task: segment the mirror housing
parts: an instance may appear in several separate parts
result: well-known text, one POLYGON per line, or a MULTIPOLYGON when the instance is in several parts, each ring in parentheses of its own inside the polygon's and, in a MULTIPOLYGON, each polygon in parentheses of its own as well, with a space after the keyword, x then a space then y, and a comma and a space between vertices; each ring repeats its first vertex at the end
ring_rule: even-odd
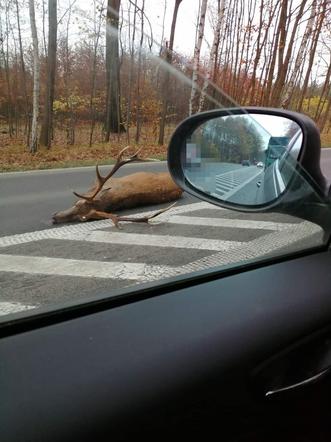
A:
MULTIPOLYGON (((243 117, 249 115, 253 117, 270 116, 281 117, 295 123, 300 128, 302 135, 301 147, 295 164, 301 177, 308 181, 313 190, 320 198, 325 199, 329 193, 329 184, 323 175, 320 168, 320 138, 319 131, 315 124, 309 117, 295 112, 279 109, 256 107, 247 107, 243 108, 233 108, 214 110, 196 114, 184 120, 176 129, 171 138, 168 150, 168 165, 170 173, 177 184, 187 192, 203 200, 226 208, 250 212, 259 212, 287 206, 303 196, 292 190, 298 187, 295 183, 295 179, 289 181, 281 193, 272 199, 248 204, 238 199, 234 202, 229 199, 224 199, 195 184, 194 180, 188 178, 185 167, 187 160, 187 142, 197 129, 209 122, 218 118, 222 119, 231 118, 236 125, 236 119, 232 117, 243 117)), ((286 212, 288 213, 288 206, 286 212)))

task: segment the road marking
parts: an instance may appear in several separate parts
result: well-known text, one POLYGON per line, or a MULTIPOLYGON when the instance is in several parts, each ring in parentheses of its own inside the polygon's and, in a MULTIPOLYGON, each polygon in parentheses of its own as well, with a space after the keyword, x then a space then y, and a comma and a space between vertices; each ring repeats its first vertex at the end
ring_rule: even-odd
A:
POLYGON ((268 255, 275 257, 280 254, 284 254, 284 248, 288 247, 292 247, 292 252, 298 250, 303 250, 303 240, 306 249, 322 244, 323 240, 323 229, 319 226, 305 220, 304 222, 293 225, 285 231, 278 231, 267 234, 248 242, 244 243, 240 246, 236 248, 232 248, 226 251, 213 254, 176 268, 173 268, 165 277, 177 276, 205 269, 210 269, 217 267, 239 263, 243 263, 261 258, 268 255))
POLYGON ((137 245, 163 247, 194 249, 204 250, 223 251, 228 250, 231 248, 240 246, 242 243, 238 241, 218 240, 190 237, 166 235, 142 234, 98 231, 94 231, 90 233, 72 234, 63 235, 62 239, 78 241, 84 241, 119 244, 124 245, 137 245))
POLYGON ((217 175, 215 179, 216 183, 216 194, 219 194, 223 199, 227 200, 240 190, 255 178, 262 172, 256 169, 253 165, 248 169, 236 169, 232 171, 223 174, 217 175), (242 176, 247 177, 247 170, 250 175, 252 171, 254 173, 243 181, 242 180, 242 176))
POLYGON ((56 258, 9 255, 0 255, 0 271, 8 272, 62 276, 70 276, 92 278, 131 280, 143 282, 157 280, 177 275, 190 273, 199 270, 255 259, 270 254, 277 257, 277 251, 289 246, 299 245, 298 249, 302 249, 302 241, 311 239, 310 243, 304 244, 309 248, 321 243, 323 232, 319 226, 309 222, 302 223, 294 225, 285 232, 280 231, 271 233, 233 248, 202 258, 185 265, 176 267, 166 266, 148 265, 141 263, 110 262, 56 258), (317 233, 319 237, 314 237, 317 233))
POLYGON ((260 174, 261 176, 261 172, 259 169, 254 175, 250 177, 240 185, 236 187, 235 187, 224 195, 224 199, 227 201, 228 201, 238 192, 252 181, 258 177, 260 174))
MULTIPOLYGON (((0 237, 0 247, 4 247, 46 239, 60 239, 65 234, 78 234, 83 232, 87 233, 94 230, 112 227, 113 223, 109 220, 101 220, 99 221, 95 221, 83 223, 67 225, 60 227, 13 235, 0 237)), ((166 222, 174 215, 197 210, 212 209, 220 211, 227 210, 202 201, 201 203, 193 203, 176 207, 174 207, 168 211, 161 214, 154 220, 151 221, 151 224, 157 224, 162 222, 166 222)), ((146 216, 156 212, 151 210, 149 211, 130 215, 133 217, 137 217, 146 216)))
POLYGON ((10 314, 28 310, 38 307, 35 305, 27 305, 17 302, 0 302, 0 316, 8 315, 10 314))
POLYGON ((293 227, 293 223, 279 223, 266 221, 244 220, 236 219, 220 218, 194 217, 175 215, 167 220, 168 223, 188 225, 194 225, 214 227, 228 227, 232 228, 253 229, 269 230, 280 231, 293 227))
POLYGON ((100 261, 80 260, 56 258, 40 257, 16 255, 0 255, 0 271, 21 273, 79 277, 130 280, 147 281, 159 278, 167 274, 169 267, 165 266, 147 265, 143 263, 107 262, 100 261))
POLYGON ((279 159, 277 159, 275 163, 274 169, 273 173, 275 190, 275 194, 277 197, 284 192, 284 191, 286 187, 279 169, 279 159), (278 186, 275 185, 276 181, 278 185, 278 186), (278 193, 278 189, 279 187, 279 191, 278 193))

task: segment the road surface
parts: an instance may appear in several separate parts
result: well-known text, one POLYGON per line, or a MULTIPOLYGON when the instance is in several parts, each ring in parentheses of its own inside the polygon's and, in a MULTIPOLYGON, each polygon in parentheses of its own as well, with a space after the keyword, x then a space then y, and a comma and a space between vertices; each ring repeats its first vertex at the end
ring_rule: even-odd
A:
MULTIPOLYGON (((115 229, 109 220, 67 225, 52 226, 50 222, 51 214, 72 204, 71 188, 83 192, 94 178, 94 169, 83 169, 0 175, 1 200, 0 239, 0 315, 5 319, 10 314, 33 309, 37 311, 117 294, 124 288, 130 288, 138 284, 151 283, 159 280, 208 268, 273 256, 319 244, 323 234, 318 226, 293 217, 276 214, 247 214, 226 210, 200 201, 186 194, 171 212, 167 212, 150 225, 124 224, 122 230, 115 229)), ((331 150, 323 152, 322 166, 325 174, 331 179, 331 150)), ((165 164, 148 163, 149 170, 164 170, 165 164)), ((133 171, 142 166, 131 164, 120 172, 133 171)), ((134 212, 145 212, 154 208, 141 208, 134 212)))
MULTIPOLYGON (((1 215, 0 224, 0 236, 19 233, 51 228, 52 224, 51 219, 54 212, 70 207, 78 199, 72 194, 73 190, 83 193, 92 185, 96 177, 94 167, 85 167, 83 168, 59 169, 14 173, 6 173, 0 174, 0 211, 1 215)), ((166 162, 155 162, 146 163, 128 164, 117 172, 117 177, 143 170, 157 172, 166 170, 166 162)), ((104 173, 110 169, 106 166, 101 166, 100 170, 104 173)))
POLYGON ((321 169, 324 175, 331 181, 331 148, 323 148, 321 151, 321 169))

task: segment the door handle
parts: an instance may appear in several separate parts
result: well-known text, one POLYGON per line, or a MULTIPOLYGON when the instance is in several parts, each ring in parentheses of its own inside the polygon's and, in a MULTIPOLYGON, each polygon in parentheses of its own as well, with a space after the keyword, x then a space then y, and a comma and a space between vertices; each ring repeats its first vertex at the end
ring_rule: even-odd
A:
POLYGON ((267 398, 272 398, 277 397, 277 395, 281 395, 282 393, 293 392, 294 392, 301 389, 302 388, 312 385, 320 381, 326 377, 331 371, 331 366, 329 366, 316 374, 299 382, 283 387, 275 389, 268 390, 265 394, 266 399, 267 398))

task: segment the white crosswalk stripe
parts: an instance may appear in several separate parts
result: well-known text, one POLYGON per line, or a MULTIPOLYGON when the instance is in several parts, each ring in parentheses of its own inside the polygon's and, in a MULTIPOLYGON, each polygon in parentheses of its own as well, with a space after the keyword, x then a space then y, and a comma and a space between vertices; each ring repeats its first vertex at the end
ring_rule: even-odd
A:
POLYGON ((78 241, 85 241, 103 243, 109 243, 127 245, 134 245, 164 247, 195 249, 219 251, 226 250, 240 245, 241 243, 237 241, 216 240, 200 238, 164 235, 142 234, 111 232, 95 231, 88 234, 68 234, 63 236, 63 239, 78 241))
POLYGON ((0 302, 0 316, 2 316, 10 314, 24 311, 32 309, 36 307, 36 305, 26 305, 19 302, 0 302))
POLYGON ((223 176, 221 175, 216 177, 215 182, 216 180, 216 193, 217 193, 221 196, 225 193, 241 184, 242 180, 238 179, 236 179, 232 176, 223 176))
POLYGON ((32 274, 54 275, 63 276, 72 276, 88 278, 93 277, 97 278, 116 279, 147 281, 151 279, 155 279, 155 275, 162 273, 165 274, 168 270, 167 266, 149 266, 142 263, 136 263, 108 262, 85 260, 63 259, 57 258, 25 256, 0 255, 0 271, 25 273, 32 274))
MULTIPOLYGON (((123 230, 116 229, 109 220, 97 221, 84 224, 66 226, 18 235, 9 236, 0 238, 0 271, 2 275, 25 275, 30 278, 45 275, 42 284, 46 284, 48 278, 80 278, 86 281, 90 278, 100 280, 120 280, 123 287, 139 282, 147 282, 229 263, 234 263, 257 258, 285 247, 290 243, 294 244, 313 237, 321 232, 320 228, 314 224, 297 220, 282 222, 253 219, 242 219, 232 218, 234 213, 206 203, 195 203, 176 207, 157 218, 149 230, 133 228, 137 224, 131 224, 131 230, 124 225, 123 230), (235 233, 228 239, 218 239, 218 230, 213 231, 214 238, 208 237, 210 229, 220 229, 219 232, 240 231, 247 232, 248 240, 240 240, 235 233), (165 251, 160 265, 153 257, 149 264, 143 262, 152 247, 165 251), (127 262, 117 258, 117 253, 108 247, 123 246, 122 250, 128 250, 127 262), (181 248, 189 258, 179 265, 174 265, 172 256, 180 252, 181 248), (74 260, 70 255, 70 249, 74 243, 80 251, 80 243, 85 245, 84 257, 79 253, 74 260), (52 241, 59 248, 67 251, 65 257, 52 257, 52 241), (106 250, 105 254, 92 256, 88 244, 101 250, 106 250), (35 250, 32 254, 24 253, 24 247, 35 243, 35 250), (47 250, 43 252, 44 240, 48 241, 47 250), (131 253, 130 247, 135 248, 135 255, 131 253), (137 253, 139 247, 145 252, 137 253), (132 256, 138 257, 134 263, 132 256), (176 234, 167 234, 169 230, 176 234)), ((0 316, 40 306, 40 302, 31 302, 31 297, 17 303, 14 293, 13 300, 1 299, 0 293, 0 316)), ((8 284, 15 284, 15 277, 11 276, 8 284)), ((24 291, 24 280, 22 284, 24 291)))
POLYGON ((193 225, 234 228, 264 230, 278 230, 276 231, 284 230, 292 226, 294 224, 286 223, 280 223, 265 221, 244 220, 223 218, 216 218, 194 217, 175 215, 167 221, 170 223, 185 225, 193 225))
MULTIPOLYGON (((22 244, 45 239, 54 239, 58 238, 60 239, 65 235, 70 233, 75 234, 85 233, 96 230, 106 228, 113 226, 112 222, 109 220, 103 220, 99 221, 92 221, 92 222, 69 225, 65 225, 62 227, 47 229, 39 231, 0 237, 0 247, 5 247, 18 244, 22 244)), ((165 212, 157 217, 154 222, 158 223, 163 222, 167 222, 169 218, 177 214, 185 213, 193 211, 208 209, 212 209, 216 211, 224 211, 225 209, 211 205, 202 201, 201 203, 194 203, 171 208, 171 212, 165 212)), ((145 216, 153 213, 151 210, 131 216, 136 217, 145 216)))
POLYGON ((240 189, 246 185, 259 175, 262 172, 254 167, 256 166, 252 166, 248 168, 245 167, 233 170, 216 176, 215 179, 215 191, 217 195, 228 198, 240 189))

